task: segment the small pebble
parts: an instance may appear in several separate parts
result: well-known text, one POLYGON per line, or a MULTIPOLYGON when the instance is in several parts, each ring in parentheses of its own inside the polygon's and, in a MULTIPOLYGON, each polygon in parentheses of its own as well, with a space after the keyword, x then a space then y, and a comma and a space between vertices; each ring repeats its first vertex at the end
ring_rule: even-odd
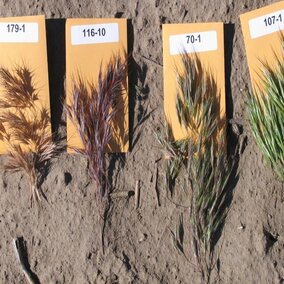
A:
POLYGON ((138 241, 139 239, 139 243, 140 243, 146 240, 147 238, 147 234, 143 233, 140 233, 139 236, 138 241))

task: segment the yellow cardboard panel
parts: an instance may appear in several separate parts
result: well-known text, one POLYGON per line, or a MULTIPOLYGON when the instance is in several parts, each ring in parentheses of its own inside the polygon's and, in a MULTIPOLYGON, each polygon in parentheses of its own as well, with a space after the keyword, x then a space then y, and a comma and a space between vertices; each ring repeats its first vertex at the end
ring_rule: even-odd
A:
MULTIPOLYGON (((72 84, 73 78, 77 76, 79 71, 81 76, 89 82, 97 83, 100 66, 104 67, 109 61, 113 55, 120 54, 122 57, 127 48, 127 19, 106 19, 68 19, 66 22, 66 90, 67 104, 72 98, 72 84)), ((113 137, 109 147, 109 152, 124 152, 128 151, 128 129, 129 125, 128 116, 128 88, 127 83, 124 85, 125 90, 121 104, 120 110, 115 118, 115 122, 120 130, 119 133, 113 133, 113 137)), ((68 152, 72 152, 71 147, 82 147, 82 143, 76 130, 69 119, 67 121, 67 138, 68 152)))
MULTIPOLYGON (((25 64, 28 67, 34 72, 34 82, 39 91, 38 96, 39 97, 38 104, 47 108, 50 114, 49 86, 48 81, 47 47, 46 44, 46 39, 45 16, 28 16, 26 17, 18 17, 0 18, 0 66, 7 68, 11 70, 17 65, 25 64)), ((0 142, 0 153, 4 153, 8 150, 3 142, 0 142)))
POLYGON ((280 54, 283 52, 281 44, 280 31, 284 29, 284 1, 279 2, 244 14, 243 13, 240 17, 242 29, 245 45, 248 64, 251 79, 253 88, 258 86, 261 87, 261 81, 260 74, 263 66, 262 62, 268 62, 270 66, 273 66, 275 59, 275 53, 280 54))
POLYGON ((176 110, 176 95, 178 88, 178 84, 176 78, 176 67, 180 59, 179 53, 184 50, 188 53, 192 54, 196 53, 204 67, 204 69, 210 71, 216 81, 217 87, 220 93, 219 101, 220 103, 220 128, 223 128, 225 122, 226 112, 225 89, 225 79, 224 46, 223 23, 193 23, 188 24, 163 24, 163 37, 164 89, 164 108, 167 122, 172 126, 174 139, 176 140, 184 138, 186 136, 186 132, 184 128, 180 126, 176 110))

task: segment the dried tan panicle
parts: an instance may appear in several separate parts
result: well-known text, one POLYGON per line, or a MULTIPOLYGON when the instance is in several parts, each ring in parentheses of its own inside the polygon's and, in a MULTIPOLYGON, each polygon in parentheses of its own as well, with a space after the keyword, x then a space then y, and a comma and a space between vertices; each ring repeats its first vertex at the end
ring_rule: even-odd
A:
POLYGON ((41 192, 40 188, 42 180, 50 165, 50 159, 54 157, 59 153, 61 146, 53 141, 50 126, 50 120, 49 111, 44 107, 39 105, 37 107, 34 102, 38 100, 38 91, 34 85, 33 78, 34 76, 27 66, 19 66, 11 71, 0 66, 0 81, 2 88, 0 99, 0 139, 7 144, 9 160, 4 167, 5 169, 13 172, 22 171, 26 173, 29 179, 31 195, 30 197, 31 203, 41 200, 41 192))
POLYGON ((41 142, 42 136, 47 135, 50 131, 49 123, 50 123, 49 115, 47 109, 41 108, 39 115, 37 112, 39 111, 33 111, 32 115, 28 115, 25 111, 20 109, 15 112, 8 110, 1 115, 0 116, 1 121, 6 121, 8 126, 9 126, 8 130, 11 134, 14 140, 22 144, 30 146, 31 148, 35 146, 41 142))
POLYGON ((17 66, 12 72, 6 68, 2 67, 0 69, 0 83, 2 86, 4 91, 1 95, 0 102, 0 108, 9 108, 13 107, 20 108, 27 108, 33 106, 35 101, 38 100, 38 94, 36 89, 34 86, 33 77, 34 77, 33 73, 25 66, 17 66))

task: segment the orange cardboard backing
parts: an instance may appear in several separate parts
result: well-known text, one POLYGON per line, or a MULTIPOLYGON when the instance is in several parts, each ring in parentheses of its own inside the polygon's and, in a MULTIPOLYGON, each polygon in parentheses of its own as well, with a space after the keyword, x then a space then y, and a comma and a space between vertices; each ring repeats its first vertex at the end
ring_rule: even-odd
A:
MULTIPOLYGON (((261 78, 261 71, 263 67, 263 63, 269 63, 269 66, 273 67, 275 60, 275 53, 279 54, 283 53, 283 49, 281 45, 281 37, 279 31, 269 34, 261 36, 256 38, 252 38, 250 31, 249 25, 249 21, 262 16, 284 9, 284 0, 279 2, 247 13, 240 15, 241 23, 245 46, 248 65, 252 84, 253 89, 257 88, 261 88, 262 83, 261 78)), ((275 25, 279 24, 278 23, 276 18, 275 25)), ((284 23, 284 18, 282 20, 284 23)))
MULTIPOLYGON (((100 66, 105 67, 105 66, 113 56, 119 54, 123 56, 127 49, 127 19, 106 19, 67 19, 66 24, 66 99, 68 104, 72 99, 72 83, 74 78, 79 74, 88 82, 93 82, 96 87, 100 66), (113 23, 118 23, 119 39, 117 42, 82 44, 72 45, 71 31, 71 27, 83 25, 110 24, 113 23)), ((113 133, 113 137, 107 151, 114 152, 127 152, 129 143, 128 140, 128 129, 129 125, 128 112, 128 86, 126 82, 120 109, 115 117, 115 121, 118 125, 119 133, 113 133)), ((81 148, 83 147, 79 136, 75 127, 69 119, 67 119, 67 148, 69 153, 73 153, 72 147, 81 148)))
POLYGON ((180 60, 180 55, 171 55, 170 48, 170 36, 175 35, 187 34, 211 31, 217 31, 217 50, 195 52, 203 65, 204 70, 208 70, 216 81, 220 96, 218 99, 220 103, 219 109, 220 111, 220 128, 222 130, 225 122, 226 114, 225 87, 225 74, 224 51, 223 23, 191 23, 189 24, 163 24, 163 62, 164 84, 164 109, 167 123, 171 125, 173 132, 174 139, 177 140, 184 138, 187 134, 186 129, 179 124, 176 108, 176 97, 178 88, 178 84, 176 78, 176 68, 175 68, 180 60))
MULTIPOLYGON (((0 42, 0 65, 11 70, 15 68, 15 66, 24 64, 34 72, 34 80, 35 86, 38 90, 38 97, 39 99, 36 104, 46 107, 50 113, 49 85, 48 80, 48 73, 47 52, 46 37, 45 16, 38 16, 12 17, 6 18, 0 18, 0 23, 38 23, 38 42, 0 42)), ((7 153, 7 146, 2 142, 0 142, 0 153, 7 153)))

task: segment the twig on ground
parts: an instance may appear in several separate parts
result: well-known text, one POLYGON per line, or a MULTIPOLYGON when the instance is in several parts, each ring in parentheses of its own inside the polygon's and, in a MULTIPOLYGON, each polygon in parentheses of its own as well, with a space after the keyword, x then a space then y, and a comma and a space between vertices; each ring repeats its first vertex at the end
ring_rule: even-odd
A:
POLYGON ((124 198, 128 198, 135 194, 134 191, 131 191, 126 190, 122 191, 119 191, 110 193, 110 198, 113 199, 124 198))
POLYGON ((145 59, 150 62, 153 63, 159 67, 162 67, 163 69, 163 65, 161 63, 157 62, 154 60, 143 55, 140 56, 144 59, 145 59))
POLYGON ((159 173, 158 168, 158 162, 156 162, 155 165, 154 181, 154 186, 156 197, 157 206, 159 207, 161 206, 160 201, 159 191, 158 186, 158 177, 159 173))
POLYGON ((31 271, 29 265, 27 264, 26 257, 24 254, 27 253, 23 250, 25 250, 23 240, 22 238, 15 238, 17 239, 13 239, 13 247, 17 258, 23 272, 29 284, 38 284, 39 281, 37 280, 31 271))
POLYGON ((140 185, 139 187, 140 183, 138 179, 136 182, 135 191, 135 208, 138 209, 140 205, 140 185))

